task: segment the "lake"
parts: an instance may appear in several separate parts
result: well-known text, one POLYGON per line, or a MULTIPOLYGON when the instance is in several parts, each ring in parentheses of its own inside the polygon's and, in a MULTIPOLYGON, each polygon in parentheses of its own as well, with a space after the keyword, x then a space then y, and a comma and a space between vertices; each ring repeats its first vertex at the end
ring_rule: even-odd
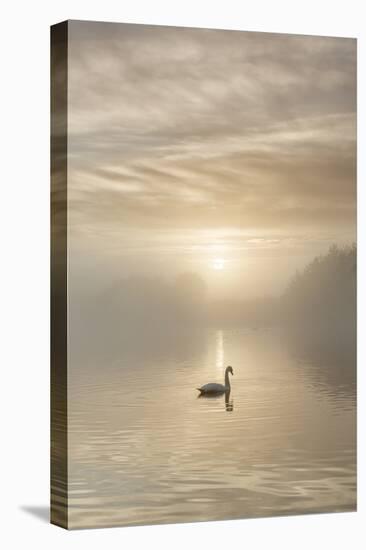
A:
POLYGON ((209 329, 167 338, 155 346, 121 345, 119 353, 71 361, 69 369, 69 448, 69 528, 184 522, 354 510, 356 506, 356 398, 355 365, 347 354, 340 358, 292 344, 274 329, 254 329, 209 329), (222 382, 226 365, 232 365, 234 373, 230 395, 216 398, 199 398, 195 388, 210 381, 222 382))

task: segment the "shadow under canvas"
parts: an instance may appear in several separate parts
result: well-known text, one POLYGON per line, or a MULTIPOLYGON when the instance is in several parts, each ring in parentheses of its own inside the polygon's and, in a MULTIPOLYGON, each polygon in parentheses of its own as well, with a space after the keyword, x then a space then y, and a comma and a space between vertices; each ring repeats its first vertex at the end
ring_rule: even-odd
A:
POLYGON ((49 523, 50 521, 50 511, 49 506, 37 506, 28 505, 24 506, 20 506, 20 509, 25 512, 32 515, 42 521, 45 522, 49 523))

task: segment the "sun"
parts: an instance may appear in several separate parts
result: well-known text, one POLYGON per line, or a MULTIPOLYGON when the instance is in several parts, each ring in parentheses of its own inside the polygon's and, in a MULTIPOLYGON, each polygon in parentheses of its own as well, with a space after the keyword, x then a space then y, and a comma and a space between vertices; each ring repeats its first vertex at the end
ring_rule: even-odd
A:
POLYGON ((212 260, 212 268, 218 271, 223 270, 225 267, 225 260, 221 258, 216 258, 212 260))

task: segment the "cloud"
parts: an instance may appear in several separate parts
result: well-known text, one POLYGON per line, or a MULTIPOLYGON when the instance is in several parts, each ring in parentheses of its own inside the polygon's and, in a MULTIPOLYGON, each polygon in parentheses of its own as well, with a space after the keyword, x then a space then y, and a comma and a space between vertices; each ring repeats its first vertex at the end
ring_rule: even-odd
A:
POLYGON ((248 246, 248 239, 267 239, 267 245, 278 246, 277 237, 286 238, 291 234, 306 243, 308 239, 353 239, 355 234, 356 191, 355 187, 356 139, 355 119, 356 101, 356 42, 351 39, 283 35, 100 23, 71 22, 69 54, 69 189, 71 231, 75 238, 93 238, 119 248, 154 243, 159 250, 179 248, 182 233, 188 241, 198 239, 208 247, 215 235, 228 235, 234 227, 240 234, 225 241, 233 246, 248 246))

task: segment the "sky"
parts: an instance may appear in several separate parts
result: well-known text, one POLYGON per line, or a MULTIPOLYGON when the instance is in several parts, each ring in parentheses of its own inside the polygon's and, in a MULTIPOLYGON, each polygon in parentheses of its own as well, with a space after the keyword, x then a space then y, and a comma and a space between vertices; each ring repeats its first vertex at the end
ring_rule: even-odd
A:
POLYGON ((281 292, 294 272, 318 254, 325 252, 332 243, 349 244, 356 240, 356 43, 354 39, 73 21, 69 25, 68 180, 70 261, 75 284, 98 280, 102 283, 136 274, 171 278, 182 272, 194 272, 202 277, 212 294, 249 297, 281 292))

